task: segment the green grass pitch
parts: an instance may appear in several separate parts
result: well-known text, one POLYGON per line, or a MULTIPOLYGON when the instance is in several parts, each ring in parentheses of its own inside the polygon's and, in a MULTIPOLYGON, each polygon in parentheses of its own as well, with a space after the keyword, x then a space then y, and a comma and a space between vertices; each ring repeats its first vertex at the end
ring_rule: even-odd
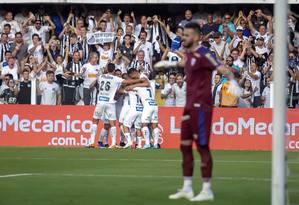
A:
MULTIPOLYGON (((158 205, 195 204, 184 200, 170 201, 167 196, 175 191, 182 185, 181 174, 181 156, 178 150, 165 149, 157 150, 110 150, 67 148, 15 148, 1 147, 0 152, 0 205, 90 205, 112 205, 158 205)), ((215 194, 215 201, 201 204, 228 205, 269 205, 271 189, 271 152, 255 151, 213 151, 214 161, 214 173, 213 186, 215 194)), ((289 161, 288 166, 288 192, 290 204, 299 205, 299 152, 288 152, 289 161)), ((195 176, 193 182, 195 193, 200 190, 199 163, 198 153, 194 153, 197 160, 195 170, 195 176)))

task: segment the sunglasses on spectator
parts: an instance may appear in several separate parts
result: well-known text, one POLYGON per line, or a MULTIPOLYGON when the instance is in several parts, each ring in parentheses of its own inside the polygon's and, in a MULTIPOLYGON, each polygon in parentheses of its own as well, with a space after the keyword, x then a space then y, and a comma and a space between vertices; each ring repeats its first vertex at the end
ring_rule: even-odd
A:
POLYGON ((41 23, 34 23, 37 25, 41 25, 41 23))

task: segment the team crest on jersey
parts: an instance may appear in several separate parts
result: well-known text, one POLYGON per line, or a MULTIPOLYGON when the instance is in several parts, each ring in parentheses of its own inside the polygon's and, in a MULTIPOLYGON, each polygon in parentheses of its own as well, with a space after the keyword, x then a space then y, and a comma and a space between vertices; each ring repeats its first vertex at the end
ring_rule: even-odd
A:
POLYGON ((194 66, 196 62, 196 58, 192 58, 191 61, 191 66, 194 66))

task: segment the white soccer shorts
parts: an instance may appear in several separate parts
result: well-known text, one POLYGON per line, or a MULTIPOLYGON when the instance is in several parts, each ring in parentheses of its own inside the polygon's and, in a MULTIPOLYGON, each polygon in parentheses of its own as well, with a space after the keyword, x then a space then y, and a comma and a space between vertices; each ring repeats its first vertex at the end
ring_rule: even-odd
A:
POLYGON ((93 118, 96 119, 105 119, 105 118, 111 121, 117 120, 116 119, 116 112, 115 103, 112 103, 102 102, 97 104, 95 109, 94 111, 93 118))
POLYGON ((143 108, 143 112, 141 118, 141 122, 144 123, 158 123, 158 107, 156 106, 148 106, 143 108))
POLYGON ((130 106, 126 105, 124 105, 121 110, 119 117, 119 121, 120 123, 124 123, 124 119, 126 115, 127 117, 127 113, 128 114, 130 110, 130 106))
POLYGON ((133 125, 134 124, 136 129, 140 129, 141 128, 141 118, 142 112, 138 111, 137 112, 135 107, 134 109, 130 109, 128 113, 127 112, 127 116, 126 114, 124 118, 123 125, 126 127, 131 128, 133 125), (137 128, 136 126, 137 124, 137 128), (138 128, 139 126, 140 128, 138 128))

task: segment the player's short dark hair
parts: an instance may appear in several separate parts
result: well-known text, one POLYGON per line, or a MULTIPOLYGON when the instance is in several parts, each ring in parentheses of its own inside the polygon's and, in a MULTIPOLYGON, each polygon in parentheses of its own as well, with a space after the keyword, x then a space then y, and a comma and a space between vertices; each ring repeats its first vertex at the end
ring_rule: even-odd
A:
POLYGON ((72 38, 77 38, 77 35, 74 33, 73 33, 69 36, 72 38))
POLYGON ((3 76, 10 78, 8 79, 13 79, 13 75, 9 73, 7 74, 6 74, 3 76))
POLYGON ((128 70, 127 74, 129 75, 135 72, 139 72, 136 70, 138 69, 132 68, 128 70))
POLYGON ((202 32, 201 33, 201 29, 199 25, 199 24, 192 22, 191 23, 187 23, 184 28, 185 29, 193 29, 196 33, 201 34, 202 32))
POLYGON ((38 34, 34 33, 32 36, 32 40, 35 36, 36 37, 40 38, 38 34))
POLYGON ((15 35, 15 36, 19 35, 23 36, 24 35, 20 32, 16 32, 15 35))
POLYGON ((123 72, 119 69, 115 69, 115 72, 123 72))
POLYGON ((102 22, 107 23, 107 21, 105 20, 101 20, 100 23, 104 23, 102 22))
POLYGON ((30 73, 30 70, 26 69, 25 69, 21 72, 23 73, 27 72, 30 73))
POLYGON ((49 69, 46 73, 46 75, 48 75, 53 74, 54 76, 54 71, 50 70, 49 69))
POLYGON ((141 30, 140 34, 143 33, 145 33, 147 37, 147 33, 145 30, 141 30))
POLYGON ((180 77, 184 78, 184 75, 181 73, 179 73, 175 76, 177 77, 175 78, 180 77))
POLYGON ((6 50, 8 51, 5 51, 5 55, 9 53, 11 54, 12 52, 10 50, 6 50))
POLYGON ((11 25, 9 24, 5 24, 4 27, 8 27, 11 28, 11 25))
POLYGON ((107 68, 108 72, 111 73, 115 71, 115 65, 112 63, 108 63, 107 68))

